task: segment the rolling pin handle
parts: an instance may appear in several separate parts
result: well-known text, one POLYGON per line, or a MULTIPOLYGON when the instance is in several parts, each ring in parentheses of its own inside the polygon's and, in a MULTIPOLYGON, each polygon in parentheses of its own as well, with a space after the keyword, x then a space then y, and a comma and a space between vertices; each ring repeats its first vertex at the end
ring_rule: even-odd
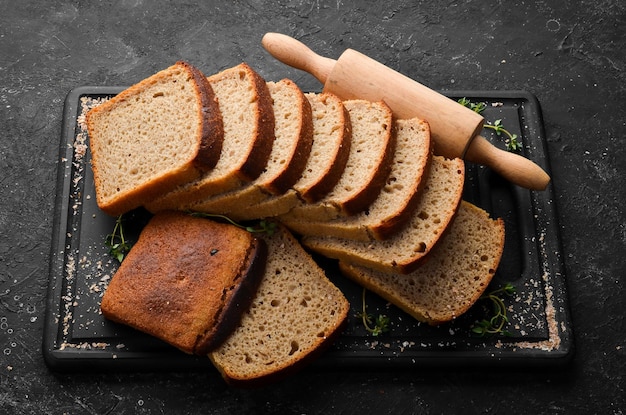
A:
POLYGON ((297 40, 284 34, 270 32, 265 34, 262 40, 263 47, 275 58, 284 63, 297 69, 303 70, 310 73, 324 85, 336 63, 336 60, 318 55, 304 44, 297 40))
POLYGON ((539 166, 530 160, 520 155, 503 150, 496 147, 483 137, 479 135, 473 138, 465 155, 465 160, 488 166, 512 183, 531 190, 545 190, 550 180, 549 175, 539 166))

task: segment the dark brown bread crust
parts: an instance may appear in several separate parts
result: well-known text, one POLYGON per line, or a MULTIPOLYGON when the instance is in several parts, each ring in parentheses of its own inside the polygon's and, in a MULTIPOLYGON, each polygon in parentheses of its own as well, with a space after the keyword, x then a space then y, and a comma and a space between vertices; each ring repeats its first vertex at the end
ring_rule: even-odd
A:
POLYGON ((246 259, 242 261, 238 279, 234 281, 232 285, 224 290, 223 299, 223 306, 216 318, 215 324, 203 335, 199 337, 194 353, 200 355, 205 356, 227 339, 241 319, 241 314, 248 309, 264 274, 267 255, 267 247, 264 240, 254 238, 246 259))
MULTIPOLYGON (((306 166, 313 142, 313 132, 312 109, 308 100, 294 83, 295 88, 299 91, 300 99, 300 107, 297 111, 302 113, 302 122, 301 131, 296 150, 290 161, 286 161, 289 167, 281 172, 269 186, 266 190, 276 195, 282 194, 286 192, 297 182, 306 166)), ((283 82, 288 82, 293 84, 292 80, 284 79, 283 82)))
POLYGON ((343 143, 331 168, 320 181, 299 195, 306 203, 313 203, 320 200, 333 189, 338 182, 347 164, 350 153, 350 148, 352 140, 352 128, 349 113, 345 107, 343 108, 344 128, 344 136, 343 143))
POLYGON ((255 141, 249 157, 243 165, 238 173, 241 180, 247 181, 251 181, 255 179, 262 173, 266 166, 272 149, 273 142, 275 138, 275 123, 273 106, 271 96, 265 80, 255 71, 244 62, 240 65, 244 67, 254 82, 257 93, 257 98, 260 122, 257 124, 259 128, 257 132, 258 137, 255 141))
POLYGON ((163 212, 154 216, 142 232, 138 240, 110 282, 101 303, 101 310, 108 319, 127 325, 161 339, 189 354, 200 352, 204 354, 212 347, 216 347, 236 326, 258 286, 265 267, 266 253, 264 244, 252 237, 250 233, 231 225, 223 224, 177 212, 163 212))
POLYGON ((198 96, 200 100, 199 119, 202 120, 201 127, 201 138, 197 156, 195 160, 196 166, 202 170, 207 170, 213 168, 217 163, 219 159, 223 143, 224 135, 224 130, 222 117, 217 98, 212 88, 205 75, 196 67, 184 61, 178 61, 177 64, 184 66, 193 78, 197 88, 198 96))

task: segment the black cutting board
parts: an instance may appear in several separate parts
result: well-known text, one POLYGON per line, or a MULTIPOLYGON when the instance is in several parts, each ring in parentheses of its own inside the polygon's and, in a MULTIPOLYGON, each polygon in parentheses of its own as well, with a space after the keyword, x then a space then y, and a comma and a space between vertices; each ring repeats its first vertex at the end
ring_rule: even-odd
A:
MULTIPOLYGON (((475 322, 488 316, 490 303, 482 300, 465 314, 449 324, 433 327, 420 323, 372 293, 366 292, 367 311, 373 315, 384 314, 390 318, 390 331, 376 337, 366 332, 358 315, 362 308, 362 288, 343 277, 332 260, 315 257, 332 281, 344 292, 352 306, 347 326, 341 337, 313 365, 318 367, 403 369, 412 367, 435 368, 473 366, 512 366, 525 367, 566 364, 573 355, 574 347, 552 185, 545 191, 531 191, 511 185, 488 168, 466 163, 466 183, 463 197, 505 221, 506 244, 501 263, 488 292, 512 282, 517 293, 504 299, 508 308, 508 336, 476 336, 471 329, 475 322)), ((188 356, 159 340, 106 320, 99 311, 100 299, 118 264, 109 254, 104 242, 107 235, 113 230, 115 219, 101 212, 96 205, 92 174, 89 164, 88 138, 80 115, 84 113, 83 103, 119 94, 123 87, 93 87, 85 86, 71 91, 66 98, 60 147, 57 192, 43 351, 46 362, 54 370, 190 370, 213 367, 207 358, 188 356)), ((499 120, 506 129, 519 137, 523 147, 519 152, 550 172, 540 107, 534 96, 524 91, 456 91, 445 93, 452 99, 468 98, 471 102, 487 104, 483 114, 487 122, 492 124, 499 120)), ((148 212, 138 210, 125 215, 126 232, 129 239, 135 239, 149 218, 148 212)), ((485 128, 482 135, 504 149, 504 138, 485 128)))

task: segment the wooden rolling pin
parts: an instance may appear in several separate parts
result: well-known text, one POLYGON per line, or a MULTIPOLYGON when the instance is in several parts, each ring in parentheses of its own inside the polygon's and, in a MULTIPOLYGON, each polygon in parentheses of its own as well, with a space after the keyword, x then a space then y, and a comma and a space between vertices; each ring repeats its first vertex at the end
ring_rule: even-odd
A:
POLYGON ((549 175, 540 167, 525 157, 497 148, 479 134, 483 127, 484 120, 482 116, 437 92, 354 50, 348 49, 336 60, 318 55, 301 42, 289 36, 277 33, 267 33, 262 40, 263 46, 269 53, 280 61, 295 68, 309 72, 323 84, 325 92, 331 92, 343 99, 364 99, 372 101, 384 100, 398 118, 407 118, 418 117, 428 121, 437 154, 450 158, 460 157, 468 161, 488 166, 511 182, 528 189, 537 190, 545 190, 550 180, 549 175))

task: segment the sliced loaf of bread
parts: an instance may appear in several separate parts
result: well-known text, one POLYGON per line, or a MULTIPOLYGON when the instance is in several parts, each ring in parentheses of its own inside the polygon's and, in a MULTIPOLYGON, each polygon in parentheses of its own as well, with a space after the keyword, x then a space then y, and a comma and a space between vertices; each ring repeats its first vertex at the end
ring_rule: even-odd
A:
POLYGON ((289 220, 289 214, 281 217, 282 222, 293 231, 301 235, 316 236, 332 236, 340 238, 366 241, 387 239, 397 232, 410 218, 417 203, 428 174, 432 153, 430 133, 428 123, 421 119, 396 120, 396 150, 391 167, 391 171, 381 192, 374 202, 364 211, 357 214, 328 221, 289 220))
POLYGON ((257 178, 265 168, 271 152, 274 139, 275 122, 271 98, 266 81, 247 64, 243 63, 209 77, 208 80, 217 97, 223 118, 224 130, 224 140, 219 159, 215 167, 200 178, 185 184, 164 196, 148 202, 144 207, 153 212, 169 209, 186 210, 194 203, 216 194, 229 191, 257 178))
POLYGON ((281 225, 272 236, 264 237, 268 248, 268 258, 265 274, 249 309, 244 313, 240 324, 230 337, 218 348, 208 355, 227 382, 232 385, 243 386, 260 385, 281 378, 306 364, 328 346, 339 333, 348 315, 350 306, 343 294, 326 276, 324 272, 291 234, 281 225))
POLYGON ((450 321, 464 313, 477 301, 489 284, 499 264, 504 247, 504 237, 505 231, 502 219, 491 220, 487 212, 467 202, 463 201, 448 231, 430 253, 428 261, 408 275, 402 275, 377 271, 364 267, 340 262, 340 269, 346 276, 374 292, 420 321, 435 325, 450 321))
POLYGON ((387 272, 407 274, 414 270, 432 249, 448 227, 459 206, 464 185, 464 162, 460 159, 446 159, 440 156, 433 156, 426 182, 416 207, 410 219, 401 229, 388 239, 379 241, 359 241, 333 237, 305 236, 300 240, 306 247, 325 256, 387 272))
POLYGON ((275 139, 268 163, 262 174, 255 180, 229 192, 217 194, 190 206, 191 210, 200 212, 222 214, 236 215, 238 211, 245 211, 252 205, 259 203, 273 195, 282 194, 288 190, 300 177, 308 159, 313 141, 313 134, 312 113, 310 104, 298 86, 290 80, 284 79, 278 82, 267 82, 273 104, 275 124, 275 139))
POLYGON ((362 100, 351 100, 343 102, 348 111, 352 128, 352 139, 349 158, 343 173, 334 188, 322 199, 313 203, 301 202, 284 215, 285 220, 325 221, 358 213, 366 209, 377 197, 390 171, 391 163, 395 150, 395 142, 394 123, 391 109, 383 101, 373 102, 362 100))
POLYGON ((313 130, 313 142, 309 158, 300 178, 288 191, 281 195, 271 197, 248 208, 236 210, 229 212, 229 216, 236 220, 248 220, 269 217, 274 217, 287 212, 301 200, 312 202, 319 200, 335 186, 342 174, 347 162, 351 146, 351 128, 349 116, 341 100, 333 94, 327 93, 318 94, 312 93, 305 94, 312 108, 313 130))
POLYGON ((153 216, 111 280, 101 302, 101 310, 106 318, 127 325, 156 337, 190 354, 204 355, 222 343, 236 327, 243 312, 253 297, 265 271, 266 247, 264 241, 253 238, 250 233, 232 225, 223 224, 177 212, 162 212, 153 216))
POLYGON ((221 149, 224 135, 222 117, 213 90, 203 74, 196 68, 185 62, 178 63, 149 77, 93 109, 86 116, 97 203, 102 210, 111 215, 118 215, 142 205, 144 201, 156 198, 183 184, 198 178, 203 172, 214 167, 221 149))

